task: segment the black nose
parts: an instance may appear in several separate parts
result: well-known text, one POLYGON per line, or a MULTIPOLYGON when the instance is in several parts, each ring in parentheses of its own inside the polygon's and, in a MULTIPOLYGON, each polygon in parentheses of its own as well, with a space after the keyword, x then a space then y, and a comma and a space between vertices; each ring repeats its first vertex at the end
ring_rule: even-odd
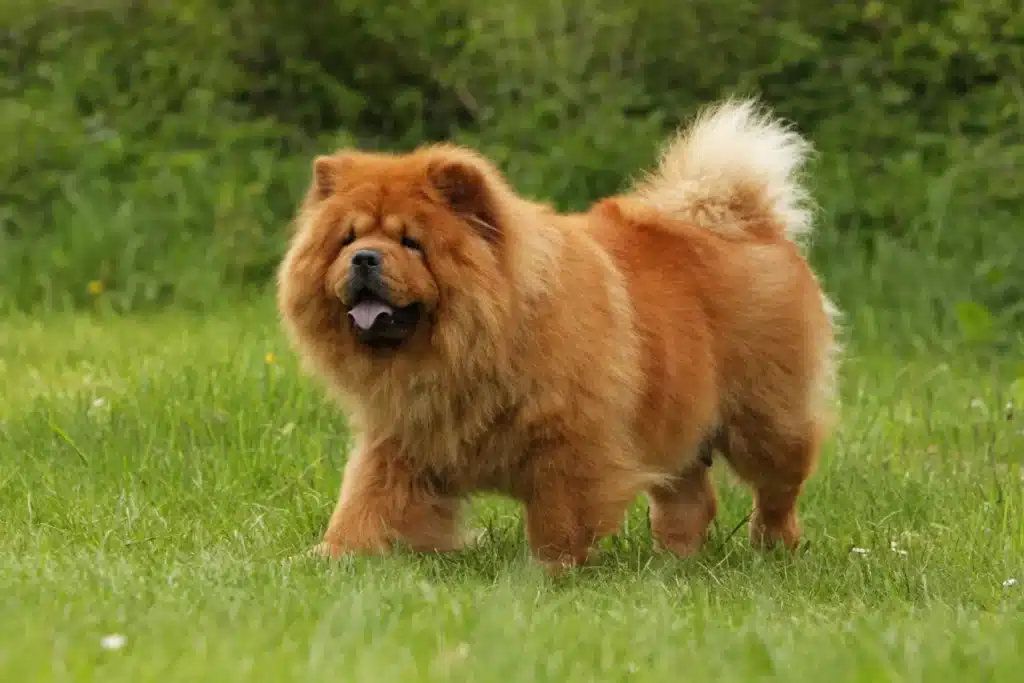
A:
POLYGON ((375 270, 380 268, 382 261, 380 251, 369 249, 363 249, 356 252, 352 257, 351 262, 353 267, 363 270, 375 270))

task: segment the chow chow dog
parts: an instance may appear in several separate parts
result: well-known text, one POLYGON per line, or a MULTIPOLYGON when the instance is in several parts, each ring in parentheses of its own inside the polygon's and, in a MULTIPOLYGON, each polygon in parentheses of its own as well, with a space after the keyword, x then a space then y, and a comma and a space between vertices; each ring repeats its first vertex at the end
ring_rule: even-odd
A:
POLYGON ((802 254, 801 241, 812 229, 808 194, 799 179, 810 144, 753 100, 728 100, 706 109, 664 147, 659 165, 627 192, 598 201, 585 212, 565 214, 519 195, 494 164, 474 150, 438 143, 399 154, 344 150, 317 158, 278 276, 278 303, 284 327, 310 373, 320 378, 347 409, 359 438, 345 468, 339 500, 317 552, 324 555, 386 552, 397 544, 419 551, 451 551, 461 546, 460 509, 473 492, 499 492, 523 502, 527 540, 534 556, 553 573, 585 562, 597 539, 617 532, 627 509, 641 492, 648 496, 651 527, 657 545, 684 556, 697 551, 718 508, 708 458, 716 450, 754 493, 749 538, 756 547, 797 546, 800 535, 796 503, 833 421, 837 349, 833 307, 802 254))

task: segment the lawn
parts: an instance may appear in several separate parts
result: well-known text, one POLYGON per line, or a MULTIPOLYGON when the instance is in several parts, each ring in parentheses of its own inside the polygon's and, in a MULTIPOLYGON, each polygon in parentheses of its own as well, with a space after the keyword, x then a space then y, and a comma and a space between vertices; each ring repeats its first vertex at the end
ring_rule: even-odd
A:
POLYGON ((750 495, 718 464, 723 506, 707 549, 687 562, 652 553, 642 500, 637 502, 622 536, 605 542, 594 565, 554 582, 529 562, 518 509, 499 499, 478 500, 473 521, 486 531, 476 546, 448 558, 402 556, 327 563, 294 556, 317 540, 331 510, 349 441, 343 418, 296 368, 268 303, 119 318, 102 312, 8 317, 0 324, 0 678, 5 681, 411 681, 792 681, 1019 681, 1024 660, 1024 413, 1013 358, 893 350, 883 343, 857 345, 843 368, 844 419, 801 503, 808 547, 795 557, 757 554, 747 547, 743 528, 750 495))

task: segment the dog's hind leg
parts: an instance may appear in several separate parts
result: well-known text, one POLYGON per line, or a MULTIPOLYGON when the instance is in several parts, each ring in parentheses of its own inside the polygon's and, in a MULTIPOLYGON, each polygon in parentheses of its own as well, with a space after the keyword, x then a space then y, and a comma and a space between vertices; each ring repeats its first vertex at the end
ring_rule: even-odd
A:
POLYGON ((813 471, 816 464, 823 431, 822 426, 810 419, 799 429, 785 428, 761 416, 744 415, 729 422, 721 440, 721 450, 738 476, 753 488, 754 504, 749 529, 751 543, 755 548, 768 549, 780 542, 789 549, 794 549, 799 543, 801 532, 797 511, 797 500, 807 479, 813 471))
POLYGON ((653 487, 648 492, 649 504, 649 518, 656 548, 669 550, 683 557, 694 554, 702 545, 709 527, 717 513, 718 503, 716 491, 711 476, 711 466, 713 458, 713 443, 709 438, 701 444, 699 455, 684 471, 665 484, 653 487))

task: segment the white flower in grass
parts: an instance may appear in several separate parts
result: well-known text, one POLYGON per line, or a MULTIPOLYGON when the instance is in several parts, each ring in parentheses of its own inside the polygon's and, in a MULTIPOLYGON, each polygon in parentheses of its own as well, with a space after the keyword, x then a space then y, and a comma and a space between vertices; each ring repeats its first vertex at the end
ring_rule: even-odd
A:
POLYGON ((1011 587, 1016 586, 1018 582, 1016 578, 1009 578, 1002 582, 1002 586, 1007 588, 1011 587))
POLYGON ((864 555, 870 553, 869 549, 858 547, 852 547, 849 552, 864 555))
POLYGON ((103 649, 113 651, 122 649, 126 643, 126 638, 123 634, 109 634, 102 637, 100 644, 103 649))
POLYGON ((898 547, 897 542, 893 540, 890 543, 890 547, 891 551, 902 556, 906 556, 908 554, 907 551, 902 549, 898 547))

